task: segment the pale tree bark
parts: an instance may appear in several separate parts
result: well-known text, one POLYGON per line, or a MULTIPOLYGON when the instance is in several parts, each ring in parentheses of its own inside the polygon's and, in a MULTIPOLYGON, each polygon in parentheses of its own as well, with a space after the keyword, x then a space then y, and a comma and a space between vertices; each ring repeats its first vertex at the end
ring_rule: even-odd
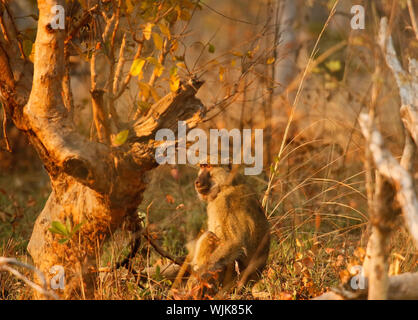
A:
MULTIPOLYGON (((409 73, 403 69, 396 55, 391 36, 387 32, 387 18, 381 18, 378 43, 385 58, 386 63, 391 70, 398 86, 401 103, 400 113, 402 121, 405 127, 405 143, 401 161, 397 161, 385 147, 383 137, 374 125, 371 117, 367 114, 360 114, 359 123, 377 170, 376 177, 375 195, 372 202, 372 211, 371 215, 372 231, 367 247, 362 276, 368 280, 368 299, 418 299, 417 280, 418 282, 418 273, 407 273, 391 277, 387 277, 387 242, 391 227, 391 220, 398 214, 392 203, 395 199, 401 208, 406 226, 417 248, 418 248, 418 201, 414 186, 413 171, 414 157, 416 152, 418 132, 418 67, 417 60, 409 59, 409 73), (393 195, 393 190, 397 191, 393 195)), ((356 294, 340 292, 332 292, 317 298, 321 299, 360 298, 356 294)))
POLYGON ((90 270, 97 269, 95 262, 103 241, 110 232, 119 226, 123 219, 134 217, 146 186, 145 173, 157 165, 154 156, 157 144, 153 139, 156 131, 161 128, 168 128, 176 132, 177 121, 185 120, 191 128, 199 122, 205 111, 203 105, 194 95, 202 84, 196 81, 182 85, 178 92, 170 94, 154 105, 147 114, 136 122, 128 124, 130 133, 127 142, 119 147, 113 147, 108 144, 108 132, 106 127, 101 128, 100 142, 89 141, 85 136, 78 133, 62 98, 63 80, 65 74, 64 43, 65 31, 51 28, 53 18, 52 7, 56 5, 66 6, 64 0, 38 0, 39 16, 35 47, 34 64, 27 60, 21 52, 18 38, 12 21, 6 12, 2 11, 2 23, 7 31, 0 40, 0 88, 4 105, 9 116, 18 128, 26 133, 42 160, 51 180, 52 192, 43 210, 37 218, 28 248, 36 267, 48 277, 51 266, 60 265, 65 267, 66 285, 62 294, 64 298, 82 297, 93 298, 95 276, 90 270), (59 236, 48 231, 53 221, 57 221, 74 226, 83 223, 79 232, 65 244, 58 243, 59 236))
POLYGON ((401 100, 401 108, 400 110, 403 123, 409 132, 416 145, 418 145, 418 63, 415 59, 409 58, 409 72, 405 71, 402 67, 397 57, 393 44, 392 37, 387 34, 387 18, 383 17, 380 22, 379 39, 379 43, 387 64, 394 76, 399 89, 399 93, 401 100))
POLYGON ((383 145, 383 137, 374 126, 370 135, 367 129, 371 121, 367 114, 361 114, 359 120, 362 130, 371 150, 375 164, 379 173, 391 182, 395 187, 397 191, 396 198, 402 209, 406 226, 415 243, 415 245, 418 249, 418 202, 412 177, 407 170, 405 170, 383 145))
MULTIPOLYGON (((392 37, 387 32, 387 19, 383 17, 380 24, 379 39, 378 43, 385 58, 386 63, 391 70, 398 86, 401 100, 401 118, 405 127, 405 145, 400 164, 406 171, 411 172, 413 167, 418 132, 417 128, 418 120, 417 116, 418 100, 418 74, 417 63, 414 59, 410 59, 409 64, 409 73, 404 71, 397 57, 393 44, 392 37)), ((368 245, 366 257, 364 264, 364 276, 369 277, 370 253, 372 241, 370 241, 368 245)), ((413 222, 408 224, 413 227, 413 222)), ((370 239, 374 238, 373 233, 370 239)), ((412 233, 417 231, 410 230, 412 233)))
POLYGON ((296 1, 290 0, 278 0, 278 15, 276 30, 278 41, 276 50, 277 62, 274 68, 274 80, 279 83, 275 90, 275 94, 278 95, 282 93, 287 87, 296 74, 296 53, 297 41, 295 32, 293 27, 296 17, 296 1))
MULTIPOLYGON (((375 139, 370 147, 376 162, 376 156, 379 155, 379 164, 377 163, 379 173, 393 181, 393 176, 396 175, 395 185, 399 186, 402 182, 404 187, 402 191, 397 193, 397 201, 402 205, 404 214, 408 228, 412 236, 416 239, 417 229, 415 220, 417 217, 414 213, 414 197, 413 181, 411 176, 416 148, 417 138, 418 134, 418 119, 417 115, 418 101, 418 77, 417 64, 414 59, 410 59, 409 64, 409 73, 405 72, 397 58, 393 43, 392 38, 387 32, 387 18, 381 18, 378 42, 387 64, 391 70, 398 86, 401 100, 401 106, 400 111, 402 121, 405 127, 405 145, 400 164, 393 158, 388 151, 383 151, 383 142, 375 139), (386 167, 380 165, 385 158, 386 167), (404 199, 406 195, 409 199, 404 199)), ((375 241, 377 236, 373 231, 368 244, 365 261, 363 266, 364 275, 369 278, 373 262, 371 258, 375 241)), ((364 125, 368 120, 363 117, 364 125)), ((382 245, 385 240, 381 239, 382 245)))
POLYGON ((418 299, 418 273, 406 273, 390 277, 387 274, 387 243, 391 225, 391 220, 397 215, 392 203, 394 199, 392 192, 396 188, 396 199, 402 210, 406 226, 414 241, 416 247, 418 248, 418 202, 411 174, 404 168, 397 161, 383 145, 383 137, 373 124, 369 115, 364 113, 360 115, 359 121, 362 132, 371 151, 376 168, 379 174, 376 183, 376 189, 381 191, 376 193, 374 200, 376 204, 374 216, 371 217, 373 228, 373 232, 369 240, 366 256, 363 268, 366 272, 362 274, 366 287, 360 292, 354 292, 340 288, 320 296, 315 299, 322 300, 351 299, 365 299, 368 292, 368 299, 418 299), (388 181, 394 188, 387 185, 388 181))

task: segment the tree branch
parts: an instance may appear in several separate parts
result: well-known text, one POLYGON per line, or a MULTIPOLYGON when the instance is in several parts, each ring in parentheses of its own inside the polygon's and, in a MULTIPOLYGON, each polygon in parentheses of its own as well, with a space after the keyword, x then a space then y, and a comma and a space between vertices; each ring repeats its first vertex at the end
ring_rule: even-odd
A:
POLYGON ((373 156, 374 161, 379 172, 381 174, 395 185, 397 192, 397 199, 402 208, 406 225, 418 248, 418 201, 416 196, 412 177, 393 157, 388 150, 384 148, 383 141, 383 137, 373 125, 371 134, 369 134, 368 127, 371 120, 367 114, 363 113, 358 117, 362 132, 365 137, 373 156))
POLYGON ((387 18, 383 17, 380 22, 379 39, 379 45, 385 57, 387 64, 391 70, 396 80, 399 90, 402 105, 400 110, 403 123, 411 135, 411 136, 418 147, 418 62, 414 59, 409 59, 409 73, 404 70, 403 69, 396 55, 396 52, 393 45, 392 37, 387 35, 387 18))

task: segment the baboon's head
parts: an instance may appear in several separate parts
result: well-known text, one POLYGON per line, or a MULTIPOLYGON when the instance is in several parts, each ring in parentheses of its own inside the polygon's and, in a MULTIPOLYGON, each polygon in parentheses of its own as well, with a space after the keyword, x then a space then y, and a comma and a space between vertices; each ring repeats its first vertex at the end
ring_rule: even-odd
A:
POLYGON ((215 199, 221 187, 225 185, 231 185, 233 178, 231 175, 231 171, 229 166, 216 165, 204 164, 200 164, 200 168, 199 170, 197 179, 195 181, 195 188, 197 192, 200 199, 205 201, 209 201, 215 199))

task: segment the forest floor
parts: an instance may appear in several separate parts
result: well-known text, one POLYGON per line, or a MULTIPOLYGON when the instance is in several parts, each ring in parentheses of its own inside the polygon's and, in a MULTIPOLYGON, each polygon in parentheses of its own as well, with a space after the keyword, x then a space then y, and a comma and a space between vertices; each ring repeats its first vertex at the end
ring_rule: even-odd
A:
MULTIPOLYGON (((282 201, 274 212, 270 209, 270 221, 272 228, 272 236, 269 259, 260 281, 254 286, 246 288, 239 293, 232 293, 222 297, 228 299, 307 299, 317 296, 335 286, 348 281, 352 266, 362 265, 367 238, 367 218, 364 214, 364 201, 357 202, 352 198, 349 210, 338 197, 344 196, 344 192, 336 192, 337 197, 326 202, 340 202, 342 206, 335 206, 329 211, 317 204, 305 203, 306 189, 299 188, 283 202, 283 196, 272 197, 271 208, 282 201)), ((196 236, 205 225, 205 205, 198 200, 193 187, 196 171, 193 167, 171 167, 163 166, 150 173, 150 184, 138 212, 153 237, 163 249, 175 256, 182 256, 186 253, 185 244, 196 236)), ((1 173, 0 178, 0 256, 14 257, 25 263, 32 263, 26 249, 34 222, 45 203, 50 191, 48 177, 42 169, 12 174, 1 173)), ((100 273, 96 293, 97 299, 169 299, 170 281, 157 274, 147 281, 141 282, 130 272, 124 268, 111 272, 100 273)), ((418 271, 417 255, 407 233, 399 222, 391 240, 390 274, 418 271)), ((122 228, 107 241, 100 259, 102 267, 110 267, 127 256, 132 235, 122 228)), ((30 288, 6 272, 0 272, 0 299, 30 299, 32 294, 30 288)), ((170 262, 155 252, 144 240, 141 248, 133 261, 133 269, 140 270, 148 266, 164 266, 170 262)), ((248 182, 261 198, 266 182, 260 178, 249 178, 248 182)), ((28 270, 21 270, 26 275, 30 277, 28 270)))

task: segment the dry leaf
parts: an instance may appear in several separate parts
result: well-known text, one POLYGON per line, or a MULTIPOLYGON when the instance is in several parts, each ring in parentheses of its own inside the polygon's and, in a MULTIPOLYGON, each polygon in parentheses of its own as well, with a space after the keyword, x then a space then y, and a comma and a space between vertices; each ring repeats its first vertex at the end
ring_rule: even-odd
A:
POLYGON ((314 262, 312 258, 310 257, 306 257, 302 259, 302 261, 303 265, 304 265, 309 268, 313 268, 314 266, 314 262))
POLYGON ((166 201, 170 204, 174 204, 175 200, 171 195, 167 194, 166 197, 166 201))
POLYGON ((280 292, 279 295, 278 300, 292 300, 293 298, 293 297, 290 293, 286 292, 280 292))

